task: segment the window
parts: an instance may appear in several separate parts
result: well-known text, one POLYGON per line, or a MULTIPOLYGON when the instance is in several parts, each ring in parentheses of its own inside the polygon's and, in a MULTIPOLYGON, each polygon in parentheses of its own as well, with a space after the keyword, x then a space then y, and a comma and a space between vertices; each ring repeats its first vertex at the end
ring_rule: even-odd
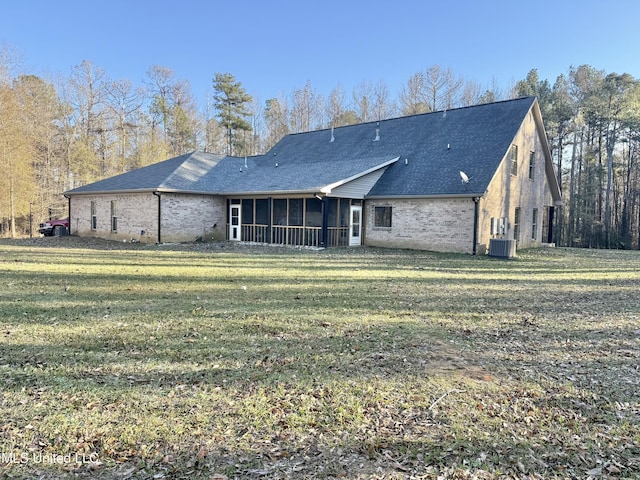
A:
POLYGON ((111 229, 113 232, 117 232, 117 203, 115 200, 111 201, 111 229))
POLYGON ((511 150, 510 156, 511 158, 511 175, 517 175, 518 161, 518 149, 517 145, 512 145, 511 150))
POLYGON ((530 180, 534 180, 534 158, 535 156, 534 152, 530 152, 529 159, 529 178, 530 180))
POLYGON ((520 207, 516 207, 515 210, 514 218, 513 233, 513 237, 516 242, 519 240, 520 228, 520 219, 521 211, 520 207))
POLYGON ((90 207, 91 211, 91 216, 90 220, 91 224, 91 230, 96 230, 97 228, 97 222, 96 205, 96 201, 91 201, 90 207))
POLYGON ((374 209, 374 227, 391 228, 392 224, 392 206, 376 206, 374 209))
POLYGON ((538 209, 533 208, 532 219, 532 239, 536 240, 537 236, 537 232, 538 214, 538 209))

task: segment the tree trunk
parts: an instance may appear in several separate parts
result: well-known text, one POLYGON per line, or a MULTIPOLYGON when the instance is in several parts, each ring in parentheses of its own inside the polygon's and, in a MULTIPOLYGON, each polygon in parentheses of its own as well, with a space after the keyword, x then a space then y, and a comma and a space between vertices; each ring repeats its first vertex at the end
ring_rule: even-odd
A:
POLYGON ((575 191, 576 193, 575 185, 576 175, 575 177, 578 139, 579 137, 582 142, 582 132, 580 129, 580 133, 574 130, 574 135, 571 160, 570 180, 569 187, 569 205, 568 232, 567 234, 568 238, 566 244, 573 247, 574 235, 576 207, 575 191))
POLYGON ((611 195, 613 171, 613 153, 615 142, 615 126, 614 131, 608 133, 606 142, 607 168, 607 179, 605 197, 605 216, 604 221, 606 249, 611 248, 611 195))

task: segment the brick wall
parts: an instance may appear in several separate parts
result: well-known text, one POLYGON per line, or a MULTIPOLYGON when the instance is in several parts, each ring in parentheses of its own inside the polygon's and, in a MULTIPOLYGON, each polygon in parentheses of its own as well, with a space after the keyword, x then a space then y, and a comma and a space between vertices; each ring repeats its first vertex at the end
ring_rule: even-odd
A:
POLYGON ((472 199, 414 199, 366 200, 366 218, 364 244, 370 246, 418 249, 447 252, 472 253, 473 249, 473 231, 475 203, 472 199), (374 227, 374 212, 376 206, 388 206, 392 208, 392 224, 391 228, 374 227))
POLYGON ((223 198, 207 195, 162 194, 162 242, 176 242, 193 241, 198 238, 205 240, 218 240, 222 241, 226 239, 225 213, 226 202, 223 198))
POLYGON ((514 139, 513 144, 518 146, 518 167, 517 175, 511 175, 511 168, 510 155, 508 151, 488 188, 487 194, 481 199, 479 221, 479 243, 488 246, 491 236, 491 217, 506 218, 506 232, 501 238, 514 239, 514 231, 515 209, 520 208, 520 220, 518 244, 518 248, 535 247, 540 245, 543 240, 543 217, 544 207, 554 205, 548 186, 545 169, 545 159, 541 142, 531 112, 526 118, 520 130, 514 139), (529 162, 530 152, 534 153, 534 162, 533 179, 529 179, 529 162), (533 208, 538 210, 537 226, 534 239, 533 230, 533 208))
MULTIPOLYGON (((158 228, 158 198, 150 192, 143 193, 91 195, 76 195, 71 198, 70 228, 73 235, 119 240, 133 240, 148 243, 157 242, 158 228), (117 231, 111 229, 111 201, 116 201, 117 231), (96 211, 96 230, 91 229, 91 201, 95 201, 96 211)), ((184 242, 193 241, 198 238, 225 240, 225 227, 224 214, 226 206, 224 199, 207 195, 166 194, 162 195, 162 221, 161 238, 162 242, 184 242)))

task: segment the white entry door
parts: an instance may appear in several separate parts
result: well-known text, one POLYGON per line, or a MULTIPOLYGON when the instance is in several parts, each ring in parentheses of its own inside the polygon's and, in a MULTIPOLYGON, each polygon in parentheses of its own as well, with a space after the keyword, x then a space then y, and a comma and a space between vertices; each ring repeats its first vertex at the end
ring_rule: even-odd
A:
POLYGON ((241 206, 235 204, 230 206, 230 212, 229 216, 230 220, 229 236, 229 240, 234 241, 241 241, 241 206))
POLYGON ((362 206, 356 206, 352 205, 350 208, 350 229, 349 246, 359 246, 363 243, 361 242, 362 226, 362 206))

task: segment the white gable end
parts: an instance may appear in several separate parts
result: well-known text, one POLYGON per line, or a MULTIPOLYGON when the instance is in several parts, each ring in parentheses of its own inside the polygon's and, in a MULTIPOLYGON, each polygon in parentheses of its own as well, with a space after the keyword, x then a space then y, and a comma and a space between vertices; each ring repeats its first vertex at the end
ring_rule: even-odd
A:
POLYGON ((334 188, 330 192, 326 193, 328 197, 337 197, 359 199, 364 199, 364 198, 375 184, 385 172, 387 167, 384 167, 368 174, 334 188))

